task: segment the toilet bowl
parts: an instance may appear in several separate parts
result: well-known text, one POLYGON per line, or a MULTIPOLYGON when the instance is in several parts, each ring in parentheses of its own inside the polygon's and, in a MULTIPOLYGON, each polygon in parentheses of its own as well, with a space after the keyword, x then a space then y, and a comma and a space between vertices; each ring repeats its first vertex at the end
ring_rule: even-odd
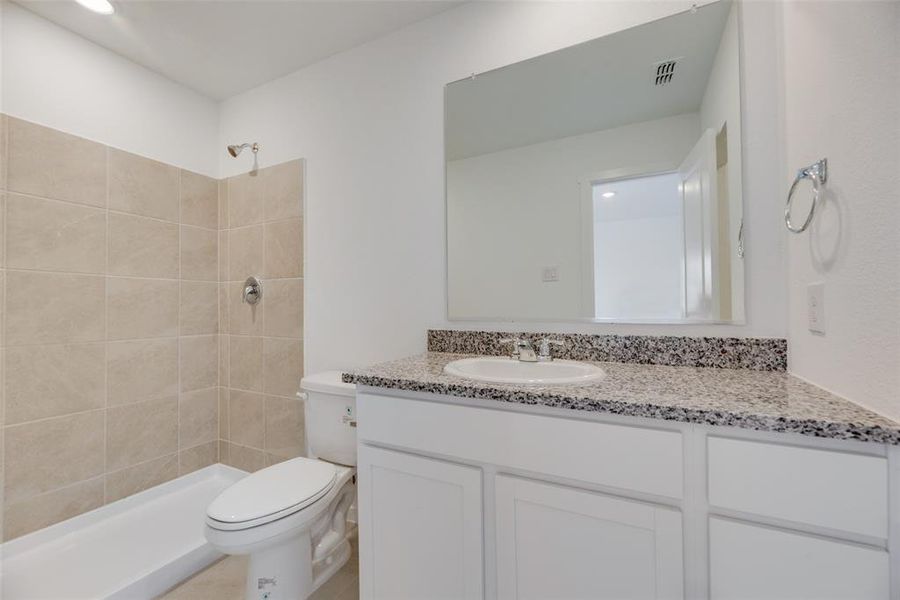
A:
POLYGON ((205 534, 211 545, 222 553, 232 555, 250 555, 245 594, 246 600, 304 600, 346 563, 352 553, 348 539, 353 530, 347 519, 356 498, 355 473, 355 386, 340 382, 340 372, 330 372, 302 379, 302 397, 306 397, 306 420, 311 458, 299 457, 276 464, 251 474, 224 490, 207 508, 205 534), (315 448, 322 448, 323 454, 317 456, 315 448))

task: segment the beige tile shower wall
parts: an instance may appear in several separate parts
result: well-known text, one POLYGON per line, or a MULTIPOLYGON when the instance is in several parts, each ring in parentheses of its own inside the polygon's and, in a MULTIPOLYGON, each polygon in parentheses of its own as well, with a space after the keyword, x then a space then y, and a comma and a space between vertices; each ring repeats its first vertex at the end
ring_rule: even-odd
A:
POLYGON ((305 453, 304 406, 296 396, 302 374, 303 302, 303 162, 298 160, 231 178, 220 184, 219 276, 220 280, 220 352, 219 375, 221 384, 219 400, 220 424, 220 456, 222 462, 250 471, 305 453), (242 302, 244 280, 251 275, 262 279, 263 298, 255 307, 242 302))
POLYGON ((212 179, 24 121, 0 115, 0 214, 3 218, 0 271, 3 324, 0 340, 3 408, 0 412, 3 539, 10 539, 140 491, 218 460, 218 183, 212 179))

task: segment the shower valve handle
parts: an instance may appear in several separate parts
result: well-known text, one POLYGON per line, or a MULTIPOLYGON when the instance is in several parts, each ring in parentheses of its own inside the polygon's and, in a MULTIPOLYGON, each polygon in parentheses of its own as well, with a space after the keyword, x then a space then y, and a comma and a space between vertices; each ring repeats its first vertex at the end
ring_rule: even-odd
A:
POLYGON ((255 277, 251 276, 245 281, 242 296, 242 301, 253 306, 261 300, 262 294, 261 282, 255 277))

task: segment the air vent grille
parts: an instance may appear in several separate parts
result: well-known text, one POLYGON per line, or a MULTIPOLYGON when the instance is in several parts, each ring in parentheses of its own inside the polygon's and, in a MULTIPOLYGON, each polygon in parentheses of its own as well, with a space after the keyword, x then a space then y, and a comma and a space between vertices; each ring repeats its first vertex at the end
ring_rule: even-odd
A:
POLYGON ((677 59, 672 59, 656 64, 655 67, 655 85, 660 86, 665 85, 671 82, 674 76, 677 62, 677 59))

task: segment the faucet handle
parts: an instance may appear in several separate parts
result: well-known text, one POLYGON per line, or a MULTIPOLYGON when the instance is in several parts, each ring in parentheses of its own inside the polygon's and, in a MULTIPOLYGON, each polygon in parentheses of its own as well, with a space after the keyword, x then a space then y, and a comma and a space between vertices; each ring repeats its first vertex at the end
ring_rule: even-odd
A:
POLYGON ((546 360, 552 360, 552 356, 550 347, 551 345, 560 346, 565 346, 565 342, 561 340, 552 339, 548 338, 542 338, 540 345, 539 354, 539 358, 546 360))
POLYGON ((501 345, 511 344, 513 349, 510 355, 512 357, 517 357, 519 354, 519 348, 520 338, 502 338, 497 342, 501 345))

